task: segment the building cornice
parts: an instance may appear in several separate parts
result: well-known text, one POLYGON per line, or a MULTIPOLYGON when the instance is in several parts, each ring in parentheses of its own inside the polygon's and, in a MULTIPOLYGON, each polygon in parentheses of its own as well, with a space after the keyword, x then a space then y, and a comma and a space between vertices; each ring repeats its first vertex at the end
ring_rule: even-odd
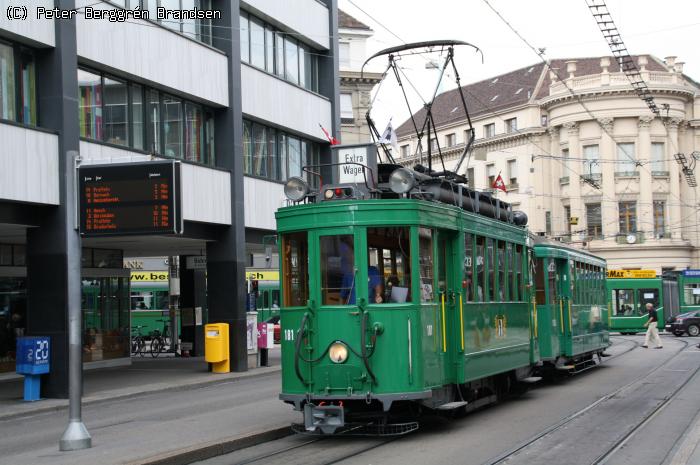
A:
MULTIPOLYGON (((583 91, 576 91, 573 95, 570 93, 555 94, 538 100, 542 109, 549 110, 553 107, 563 104, 570 103, 581 99, 587 101, 603 100, 603 99, 616 96, 628 96, 638 98, 634 90, 631 87, 627 88, 600 88, 583 91)), ((694 98, 694 90, 690 89, 671 88, 661 89, 651 89, 653 95, 676 96, 691 100, 694 98)))
POLYGON ((358 71, 340 71, 340 82, 348 84, 376 84, 380 82, 383 77, 383 73, 368 72, 362 73, 358 71))

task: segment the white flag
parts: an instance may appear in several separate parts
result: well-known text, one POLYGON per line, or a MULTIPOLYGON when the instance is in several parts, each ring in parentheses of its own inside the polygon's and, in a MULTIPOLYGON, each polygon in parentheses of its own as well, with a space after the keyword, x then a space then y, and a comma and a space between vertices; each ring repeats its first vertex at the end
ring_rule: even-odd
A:
POLYGON ((393 128, 391 118, 385 130, 380 137, 378 143, 389 144, 393 147, 394 151, 398 151, 398 144, 396 132, 393 128))

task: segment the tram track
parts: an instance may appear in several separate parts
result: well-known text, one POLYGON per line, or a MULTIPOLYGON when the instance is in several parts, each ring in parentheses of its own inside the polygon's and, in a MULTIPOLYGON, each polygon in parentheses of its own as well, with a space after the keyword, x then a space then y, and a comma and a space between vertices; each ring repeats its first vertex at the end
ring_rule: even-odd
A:
MULTIPOLYGON (((681 348, 675 351, 670 358, 650 371, 600 398, 532 436, 514 447, 483 463, 482 465, 496 465, 505 464, 529 447, 534 445, 548 436, 560 431, 577 419, 583 416, 601 404, 615 398, 656 373, 686 350, 691 343, 685 341, 676 341, 682 344, 681 348)), ((700 365, 693 372, 681 385, 676 387, 662 402, 645 415, 637 424, 609 447, 589 464, 594 465, 603 464, 632 437, 641 428, 668 404, 688 383, 700 370, 700 365)), ((641 345, 637 341, 630 341, 635 343, 632 348, 621 353, 611 356, 608 360, 618 357, 635 349, 641 345)), ((620 338, 629 341, 631 339, 620 338)))

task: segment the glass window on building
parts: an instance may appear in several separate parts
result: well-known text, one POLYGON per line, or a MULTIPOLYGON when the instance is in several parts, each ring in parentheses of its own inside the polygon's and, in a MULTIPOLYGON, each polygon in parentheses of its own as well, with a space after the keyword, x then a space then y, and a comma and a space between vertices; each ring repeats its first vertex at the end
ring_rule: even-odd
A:
POLYGON ((253 123, 245 120, 243 122, 243 157, 244 173, 248 175, 252 175, 253 173, 252 169, 253 165, 252 158, 253 160, 253 123))
POLYGON ((455 145, 456 145, 456 135, 457 134, 453 133, 445 136, 445 143, 446 147, 451 147, 455 145))
POLYGON ((14 48, 8 45, 0 43, 0 119, 15 120, 16 116, 15 68, 14 55, 14 48))
POLYGON ((636 233, 637 229, 636 202, 632 201, 627 201, 625 202, 619 202, 619 228, 620 234, 627 234, 636 233))
POLYGON ((153 153, 161 153, 161 122, 160 97, 157 91, 150 90, 146 93, 147 97, 147 133, 149 150, 153 153))
POLYGON ((634 143, 617 143, 617 164, 616 173, 619 175, 625 175, 630 176, 636 174, 636 168, 635 147, 634 143))
POLYGON ((505 132, 508 133, 512 133, 517 131, 517 118, 511 118, 505 120, 505 132))
POLYGON ((103 83, 104 107, 104 141, 112 144, 129 146, 128 95, 128 91, 126 83, 112 78, 104 78, 103 83))
POLYGON ((287 147, 288 163, 289 177, 295 176, 300 177, 302 176, 302 168, 306 162, 302 159, 301 144, 301 140, 295 137, 287 136, 287 147))
POLYGON ((402 145, 400 148, 400 154, 401 158, 403 158, 408 157, 409 153, 409 146, 407 143, 406 145, 402 145))
POLYGON ((590 175, 597 176, 601 174, 601 169, 599 155, 599 145, 587 145, 583 147, 583 175, 590 175))
POLYGON ((545 232, 547 236, 551 236, 552 234, 552 222, 551 211, 546 211, 545 214, 545 232))
POLYGON ((508 182, 510 186, 516 186, 518 183, 518 171, 517 160, 513 159, 507 161, 508 178, 509 182, 508 182))
POLYGON ((492 124, 487 124, 483 126, 483 133, 484 133, 483 137, 486 138, 494 137, 495 135, 495 123, 490 123, 492 124))
POLYGON ((258 124, 253 124, 253 164, 252 175, 260 177, 268 177, 270 173, 269 171, 270 157, 268 150, 268 136, 266 127, 258 124))
POLYGON ((129 341, 130 313, 129 277, 106 277, 95 278, 87 276, 82 279, 83 339, 83 361, 87 362, 129 357, 130 351, 129 341))
POLYGON ((249 22, 247 14, 241 13, 240 16, 240 45, 241 61, 246 62, 250 62, 250 31, 249 22))
POLYGON ((566 233, 569 237, 570 238, 572 232, 571 223, 571 208, 569 205, 565 205, 564 208, 564 213, 565 229, 566 233))
POLYGON ((203 158, 205 154, 204 146, 205 130, 203 114, 202 108, 198 105, 190 103, 185 103, 185 130, 184 134, 185 154, 185 160, 197 162, 204 162, 203 158))
POLYGON ((343 122, 350 122, 354 121, 354 116, 352 100, 352 93, 340 93, 340 117, 343 122))
POLYGON ((350 44, 347 42, 339 42, 338 46, 339 54, 339 66, 343 68, 349 68, 351 64, 350 63, 350 44))
POLYGON ((299 58, 298 56, 299 68, 299 85, 305 88, 309 88, 307 81, 307 70, 306 72, 307 59, 309 55, 309 49, 300 44, 298 48, 299 58))
POLYGON ((468 168, 467 172, 468 184, 470 188, 475 189, 476 187, 475 169, 473 168, 468 168))
POLYGON ((299 57, 298 48, 295 40, 289 37, 285 37, 284 41, 285 51, 285 79, 295 84, 299 84, 299 57))
POLYGON ((488 188, 492 188, 496 178, 496 169, 494 164, 488 164, 486 168, 487 178, 487 182, 488 188))
POLYGON ((172 96, 163 96, 163 124, 164 146, 164 155, 175 158, 182 158, 183 148, 183 125, 182 100, 172 96))
MULTIPOLYGON (((181 9, 180 0, 159 0, 159 6, 168 10, 177 10, 181 9)), ((165 27, 173 30, 174 31, 181 32, 181 21, 174 19, 167 19, 158 21, 165 27)), ((158 17, 154 17, 150 19, 157 18, 158 17)))
POLYGON ((354 240, 352 235, 320 236, 320 262, 321 284, 321 305, 356 305, 356 289, 362 281, 358 275, 358 271, 354 266, 354 240))
POLYGON ((663 176, 669 174, 666 170, 665 155, 665 143, 651 143, 651 169, 652 175, 663 176))
POLYGON ((102 104, 103 97, 101 76, 82 70, 78 70, 79 98, 79 114, 80 136, 91 139, 102 140, 103 135, 102 130, 103 121, 102 104))
POLYGON ((19 70, 18 89, 19 109, 18 122, 33 125, 37 125, 37 107, 36 84, 36 69, 34 55, 23 50, 19 52, 19 70))
POLYGON ((0 372, 15 372, 15 362, 16 340, 17 338, 25 335, 27 318, 26 307, 26 278, 10 277, 2 277, 0 280, 0 372))
POLYGON ((595 203, 593 204, 586 204, 586 213, 587 231, 587 235, 589 239, 593 239, 602 238, 603 235, 602 230, 602 226, 601 203, 595 203))
POLYGON ((410 230, 406 227, 386 227, 382 228, 367 228, 368 260, 369 264, 368 277, 371 281, 369 299, 369 303, 402 303, 411 301, 411 287, 410 230), (376 298, 378 293, 381 301, 376 298))
POLYGON ((135 84, 131 86, 131 103, 132 135, 133 147, 137 149, 144 150, 145 148, 144 138, 145 130, 144 119, 143 88, 139 85, 135 84))
POLYGON ((281 177, 280 180, 284 181, 289 178, 288 164, 287 135, 280 131, 277 138, 278 142, 277 145, 279 162, 280 166, 280 173, 281 177))
POLYGON ((266 48, 265 45, 265 32, 263 22, 254 17, 250 17, 250 63, 254 66, 264 69, 266 64, 265 55, 266 48))
POLYGON ((665 222, 665 201, 654 201, 653 204, 654 231, 654 236, 657 238, 662 238, 666 237, 665 222))
POLYGON ((267 72, 274 74, 275 72, 275 39, 274 30, 270 26, 266 25, 265 28, 265 68, 267 72))
POLYGON ((276 62, 275 67, 275 72, 279 77, 284 77, 285 73, 285 62, 284 39, 284 35, 280 32, 276 32, 275 35, 276 62))

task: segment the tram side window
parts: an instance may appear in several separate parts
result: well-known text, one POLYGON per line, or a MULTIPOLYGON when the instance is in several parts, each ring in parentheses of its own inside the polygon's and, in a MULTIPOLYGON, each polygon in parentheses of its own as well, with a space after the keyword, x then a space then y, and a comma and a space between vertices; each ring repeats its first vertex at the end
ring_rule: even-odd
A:
MULTIPOLYGON (((356 290, 360 281, 360 272, 354 268, 354 241, 352 235, 335 235, 331 236, 321 236, 320 241, 321 305, 352 305, 356 303, 356 290)), ((378 278, 375 266, 374 272, 375 282, 378 278)))
POLYGON ((576 297, 575 290, 576 292, 575 280, 576 282, 575 268, 575 264, 571 259, 569 262, 570 268, 569 266, 570 271, 569 275, 570 285, 570 298, 573 302, 574 303, 578 303, 576 297))
POLYGON ((279 308, 280 300, 280 291, 277 289, 275 289, 271 291, 272 302, 271 303, 271 308, 279 308))
POLYGON ((285 234, 282 239, 282 249, 284 253, 282 262, 283 282, 284 287, 283 304, 288 307, 293 306, 301 306, 306 305, 309 295, 308 266, 308 241, 306 232, 285 234))
POLYGON ((690 284, 685 284, 684 289, 684 301, 686 305, 700 305, 700 283, 688 283, 690 284))
POLYGON ((518 301, 517 291, 517 287, 514 282, 515 272, 514 268, 514 264, 513 245, 510 243, 506 243, 506 255, 508 262, 507 272, 508 293, 510 301, 518 301))
POLYGON ((620 316, 634 316, 634 289, 616 289, 612 291, 613 305, 613 315, 620 316))
POLYGON ((465 237, 465 242, 464 246, 465 248, 463 265, 464 279, 463 285, 465 297, 465 301, 469 302, 474 301, 473 289, 474 289, 473 263, 472 256, 473 258, 474 236, 466 232, 465 237))
POLYGON ((427 228, 419 228, 419 243, 420 285, 421 303, 433 302, 434 277, 433 270, 433 251, 432 230, 427 228))
POLYGON ((545 259, 535 259, 535 290, 536 302, 538 305, 542 305, 546 304, 545 279, 545 275, 546 273, 544 263, 545 265, 545 259))
POLYGON ((485 238, 481 237, 476 237, 476 250, 475 254, 476 270, 476 274, 477 278, 476 283, 476 301, 481 302, 485 301, 485 286, 486 280, 485 257, 485 238))
POLYGON ((487 240, 487 258, 488 276, 487 301, 496 301, 495 276, 496 270, 495 253, 494 240, 489 238, 487 240))
POLYGON ((497 241, 497 252, 498 274, 498 291, 497 295, 498 301, 506 301, 507 299, 506 272, 505 268, 506 264, 505 259, 505 243, 502 241, 497 241))
MULTIPOLYGON (((373 279, 375 269, 381 282, 380 283, 383 290, 382 303, 402 303, 411 301, 410 291, 411 287, 410 252, 410 229, 403 227, 384 227, 380 228, 367 228, 367 239, 369 258, 369 280, 373 279)), ((376 292, 376 283, 370 283, 369 295, 371 303, 377 303, 372 291, 376 292)))
POLYGON ((555 259, 550 258, 549 260, 548 268, 549 300, 548 300, 550 304, 556 304, 558 299, 558 292, 557 288, 558 284, 558 275, 556 271, 556 263, 555 259))
POLYGON ((515 245, 515 265, 516 281, 516 285, 518 288, 521 299, 525 300, 525 292, 522 268, 523 268, 523 249, 521 245, 515 245))

